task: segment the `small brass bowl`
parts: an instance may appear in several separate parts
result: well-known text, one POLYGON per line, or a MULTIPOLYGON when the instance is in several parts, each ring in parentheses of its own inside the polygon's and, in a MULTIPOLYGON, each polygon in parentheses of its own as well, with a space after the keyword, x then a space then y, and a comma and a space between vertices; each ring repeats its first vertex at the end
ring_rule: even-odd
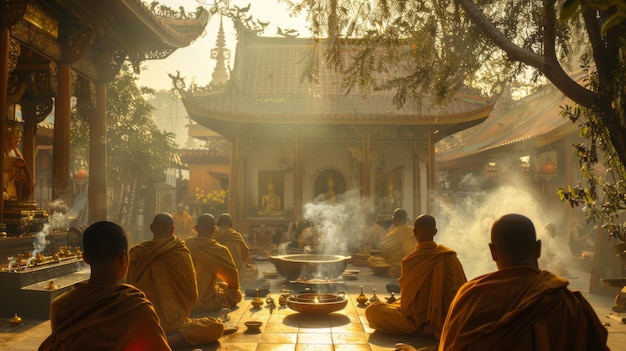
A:
POLYGON ((262 327, 263 322, 259 321, 246 321, 244 324, 247 328, 246 332, 251 333, 259 333, 260 331, 261 325, 262 327))

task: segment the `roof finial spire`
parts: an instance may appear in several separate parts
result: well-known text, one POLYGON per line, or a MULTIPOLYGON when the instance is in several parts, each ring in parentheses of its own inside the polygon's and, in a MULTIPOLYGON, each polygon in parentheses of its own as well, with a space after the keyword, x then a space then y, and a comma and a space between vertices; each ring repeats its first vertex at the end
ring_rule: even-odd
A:
POLYGON ((224 84, 228 81, 229 77, 226 68, 226 61, 230 59, 230 50, 225 47, 225 36, 223 28, 222 20, 222 16, 220 16, 220 24, 217 37, 216 44, 216 48, 211 50, 211 59, 217 60, 212 76, 211 85, 217 85, 224 84))

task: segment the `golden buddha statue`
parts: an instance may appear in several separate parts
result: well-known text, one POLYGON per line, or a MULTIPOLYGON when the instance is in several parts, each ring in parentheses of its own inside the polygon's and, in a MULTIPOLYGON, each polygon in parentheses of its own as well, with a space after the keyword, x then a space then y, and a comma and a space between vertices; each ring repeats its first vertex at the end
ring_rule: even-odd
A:
POLYGON ((257 211, 259 215, 279 216, 283 214, 282 206, 282 202, 280 196, 275 193, 274 188, 274 184, 272 176, 269 176, 267 184, 267 193, 261 197, 261 208, 257 211))
POLYGON ((331 173, 329 176, 327 183, 327 190, 322 196, 322 200, 327 203, 333 204, 336 203, 336 193, 334 188, 335 186, 335 181, 331 173))
POLYGON ((34 187, 34 182, 27 167, 22 154, 18 148, 22 136, 22 132, 16 129, 8 128, 5 134, 4 150, 3 179, 3 196, 5 200, 9 200, 26 201, 32 195, 34 187))

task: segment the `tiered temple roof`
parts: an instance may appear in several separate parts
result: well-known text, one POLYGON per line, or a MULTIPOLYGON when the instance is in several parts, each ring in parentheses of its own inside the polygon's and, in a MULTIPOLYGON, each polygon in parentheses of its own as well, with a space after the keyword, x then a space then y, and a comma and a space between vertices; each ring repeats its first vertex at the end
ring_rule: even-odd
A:
POLYGON ((374 91, 364 95, 357 91, 346 93, 342 88, 342 76, 326 64, 323 53, 312 54, 310 39, 261 37, 249 31, 239 32, 236 58, 229 82, 224 87, 194 88, 183 92, 183 102, 192 119, 228 137, 233 124, 269 124, 292 125, 330 124, 363 125, 377 124, 392 125, 440 125, 443 132, 441 137, 480 122, 486 118, 495 101, 469 88, 463 88, 446 106, 434 106, 427 96, 420 105, 409 101, 399 110, 393 103, 393 91, 374 91), (308 79, 305 75, 306 62, 312 59, 317 67, 315 79, 308 79))

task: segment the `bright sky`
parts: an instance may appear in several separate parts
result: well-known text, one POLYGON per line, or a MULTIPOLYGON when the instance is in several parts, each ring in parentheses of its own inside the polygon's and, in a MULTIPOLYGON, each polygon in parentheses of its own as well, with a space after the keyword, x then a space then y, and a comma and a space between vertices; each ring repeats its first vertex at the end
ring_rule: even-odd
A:
MULTIPOLYGON (((162 60, 150 60, 143 63, 144 68, 140 75, 138 84, 156 89, 171 89, 171 81, 167 73, 175 74, 178 69, 182 77, 186 77, 185 81, 188 86, 193 80, 200 86, 206 85, 210 82, 215 62, 210 57, 210 50, 216 46, 217 33, 219 26, 219 16, 213 16, 210 20, 203 35, 187 47, 179 49, 167 58, 162 60)), ((276 36, 277 26, 283 28, 292 28, 301 30, 301 36, 308 35, 302 32, 306 26, 303 16, 295 19, 290 17, 287 5, 277 0, 230 0, 231 6, 235 5, 242 8, 252 4, 248 13, 253 15, 262 22, 270 22, 262 36, 276 36)), ((178 11, 179 6, 184 6, 186 13, 194 12, 201 4, 195 0, 161 0, 158 2, 178 11)), ((223 24, 226 35, 226 44, 231 51, 231 61, 234 61, 236 39, 232 23, 226 17, 223 24)), ((213 3, 213 0, 202 0, 206 3, 213 3)), ((151 0, 145 0, 149 4, 151 0)))

